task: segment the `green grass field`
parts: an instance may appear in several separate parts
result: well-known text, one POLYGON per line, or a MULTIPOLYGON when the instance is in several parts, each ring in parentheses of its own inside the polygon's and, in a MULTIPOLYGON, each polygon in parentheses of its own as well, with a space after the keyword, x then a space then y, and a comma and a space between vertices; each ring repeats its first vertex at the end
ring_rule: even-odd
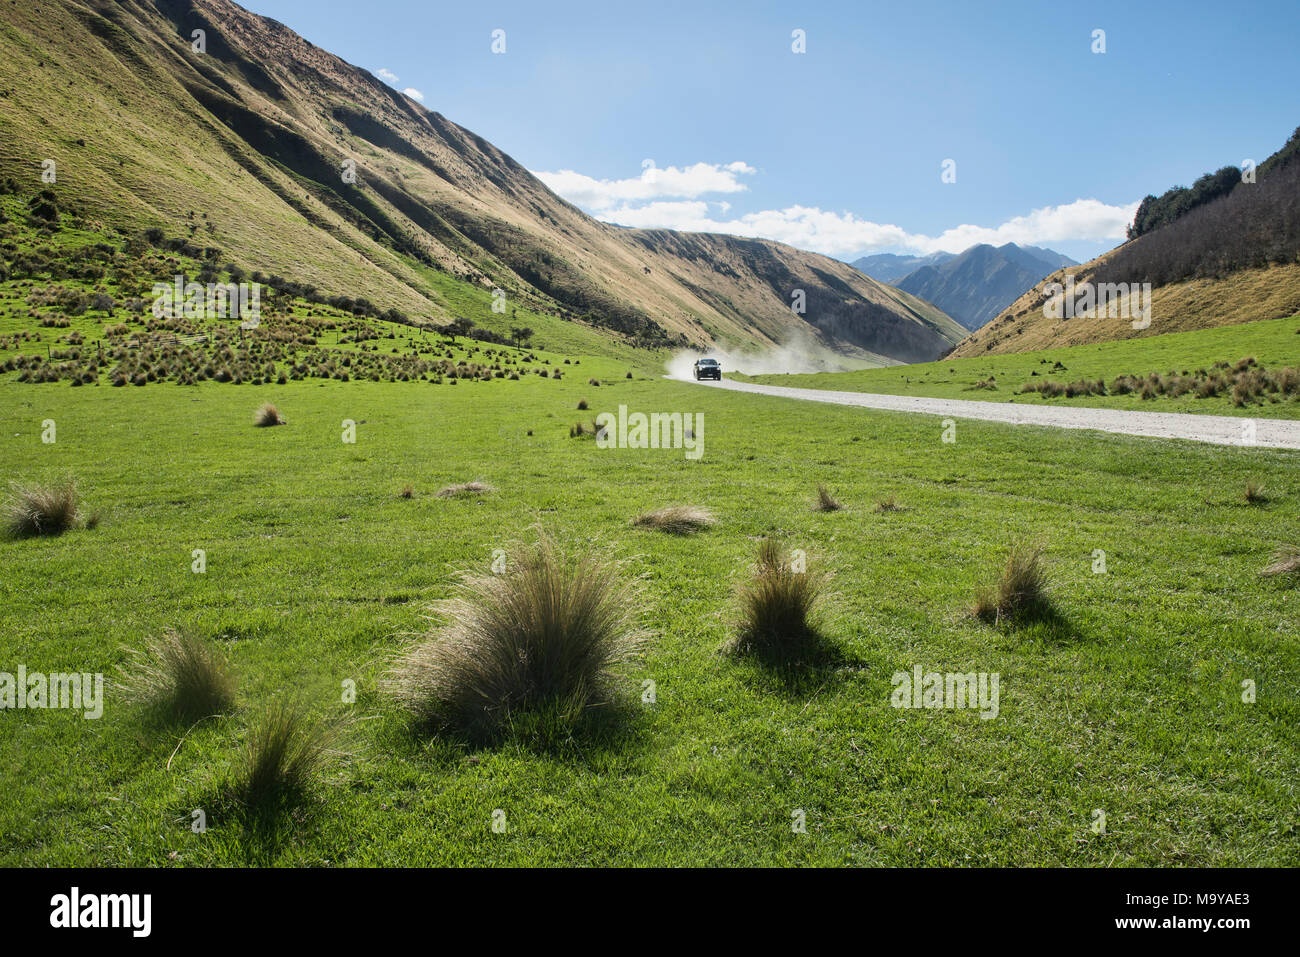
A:
MULTIPOLYGON (((942 444, 937 420, 716 391, 660 379, 653 366, 588 356, 563 379, 377 383, 304 380, 283 385, 152 384, 145 388, 22 384, 0 375, 4 477, 29 483, 74 475, 100 526, 55 537, 0 542, 0 670, 121 672, 127 649, 170 626, 189 628, 219 643, 239 675, 238 710, 187 729, 155 727, 110 687, 102 720, 57 710, 0 712, 0 863, 7 865, 480 864, 1299 865, 1300 695, 1296 587, 1258 574, 1277 545, 1300 540, 1300 454, 959 422, 956 444, 942 444), (645 580, 643 622, 656 636, 640 662, 621 677, 626 703, 600 731, 541 747, 520 736, 487 748, 413 733, 401 711, 376 690, 388 660, 465 567, 486 568, 496 549, 531 539, 539 526, 563 542, 620 557, 645 580), (834 577, 822 630, 841 652, 835 663, 782 670, 719 653, 734 631, 736 587, 746 579, 759 539, 776 534, 834 577), (270 831, 246 831, 221 798, 254 712, 275 698, 303 698, 317 714, 351 718, 310 798, 270 831), (968 614, 974 587, 995 573, 1007 546, 1025 537, 1046 543, 1059 620, 1022 627, 984 625, 968 614), (633 410, 704 413, 704 457, 690 462, 680 450, 605 449, 569 435, 569 425, 625 403, 633 410), (891 708, 891 674, 914 668, 1001 674, 1000 715, 891 708), (681 539, 629 526, 640 511, 678 501, 713 508, 718 527, 681 539), (483 498, 437 499, 439 487, 479 478, 497 489, 483 498), (256 430, 250 416, 262 401, 277 402, 289 425, 256 430), (819 481, 847 505, 840 513, 810 508, 819 481), (1248 480, 1265 486, 1267 502, 1243 502, 1248 480), (193 809, 208 813, 207 833, 191 832, 193 809), (355 445, 341 441, 343 419, 358 422, 355 445), (193 549, 206 551, 207 573, 191 572, 193 549), (57 442, 42 443, 43 420, 56 420, 57 442), (359 700, 345 706, 340 689, 351 678, 359 700), (1094 551, 1106 552, 1107 573, 1093 574, 1094 551), (872 511, 889 494, 905 511, 872 511), (655 682, 655 704, 641 703, 645 680, 655 682), (794 811, 806 813, 806 834, 792 831, 794 811), (1245 680, 1258 687, 1254 704, 1241 700, 1245 680), (491 830, 495 810, 505 812, 506 832, 491 830)), ((916 368, 853 373, 863 379, 917 376, 916 368)))
POLYGON ((1145 399, 1136 394, 1046 398, 1036 393, 1021 393, 1023 386, 1049 379, 1063 383, 1102 378, 1108 385, 1120 375, 1179 374, 1210 370, 1217 362, 1234 363, 1249 356, 1270 369, 1300 366, 1300 316, 1195 331, 1017 354, 941 360, 936 362, 838 373, 745 376, 728 372, 732 378, 770 384, 819 389, 1024 403, 1282 418, 1300 418, 1300 403, 1295 397, 1269 396, 1238 407, 1229 394, 1202 398, 1190 393, 1175 397, 1160 395, 1145 399), (997 389, 977 389, 975 384, 992 378, 997 389))

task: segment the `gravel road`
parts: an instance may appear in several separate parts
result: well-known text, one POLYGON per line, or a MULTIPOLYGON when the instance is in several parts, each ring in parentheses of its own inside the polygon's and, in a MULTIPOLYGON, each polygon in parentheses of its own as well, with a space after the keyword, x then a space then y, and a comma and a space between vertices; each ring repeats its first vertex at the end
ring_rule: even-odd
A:
POLYGON ((1182 439, 1215 444, 1300 449, 1300 421, 1259 418, 1254 419, 1211 415, 1120 410, 1076 407, 1056 407, 1011 403, 821 390, 746 383, 724 379, 720 382, 698 382, 702 386, 828 403, 892 411, 1001 422, 1014 425, 1031 425, 1094 430, 1155 438, 1182 439), (1248 432, 1253 422, 1253 440, 1248 432))

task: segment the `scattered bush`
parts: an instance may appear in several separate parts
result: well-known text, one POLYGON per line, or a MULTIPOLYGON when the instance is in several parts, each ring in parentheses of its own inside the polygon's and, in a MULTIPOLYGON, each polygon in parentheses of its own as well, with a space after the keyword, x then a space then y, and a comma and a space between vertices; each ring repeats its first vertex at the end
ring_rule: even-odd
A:
POLYGON ((438 607, 445 624, 420 638, 397 659, 385 687, 426 726, 461 729, 474 734, 494 734, 507 728, 516 714, 549 710, 571 725, 591 708, 611 701, 613 669, 638 652, 645 637, 636 625, 638 594, 635 587, 623 581, 619 565, 587 554, 566 555, 543 536, 535 548, 512 557, 504 574, 468 573, 462 577, 455 595, 438 607))
POLYGON ((1279 547, 1272 557, 1270 564, 1263 569, 1262 573, 1269 576, 1290 575, 1300 575, 1300 547, 1292 545, 1279 547))
POLYGON ((835 499, 825 485, 818 484, 817 497, 814 506, 814 510, 824 512, 828 512, 841 510, 843 506, 839 501, 835 499))
POLYGON ((1006 559, 1001 576, 995 586, 982 586, 977 589, 973 611, 979 619, 995 623, 1003 620, 1030 619, 1042 616, 1049 608, 1047 593, 1047 574, 1044 566, 1042 546, 1019 543, 1011 549, 1006 559))
POLYGON ((446 486, 436 493, 438 498, 449 498, 484 494, 495 491, 494 487, 480 481, 473 481, 466 483, 446 486))
POLYGON ((713 526, 718 522, 712 512, 706 508, 682 505, 670 505, 638 516, 631 522, 634 527, 644 527, 676 535, 688 535, 713 526))
POLYGON ((15 483, 11 485, 11 497, 5 508, 5 525, 7 534, 14 539, 41 536, 56 536, 83 526, 94 527, 98 518, 83 519, 80 509, 80 497, 74 481, 69 479, 57 485, 49 486, 22 486, 15 483))
POLYGON ((191 722, 230 710, 234 702, 235 682, 222 655, 212 644, 196 636, 168 628, 161 636, 147 640, 143 649, 128 651, 129 662, 127 673, 121 683, 128 699, 144 705, 168 719, 191 722))
POLYGON ((741 592, 741 623, 731 648, 739 653, 752 652, 779 659, 801 658, 820 645, 821 638, 810 619, 825 590, 825 576, 809 571, 789 559, 777 541, 769 537, 760 544, 753 579, 741 592))
POLYGON ((236 786, 237 795, 249 810, 268 811, 301 795, 321 766, 335 734, 334 727, 311 717, 302 705, 276 702, 265 709, 248 733, 243 764, 236 786))
POLYGON ((258 427, 269 427, 278 426, 286 424, 286 420, 282 417, 277 407, 271 403, 264 403, 254 414, 254 424, 258 427))

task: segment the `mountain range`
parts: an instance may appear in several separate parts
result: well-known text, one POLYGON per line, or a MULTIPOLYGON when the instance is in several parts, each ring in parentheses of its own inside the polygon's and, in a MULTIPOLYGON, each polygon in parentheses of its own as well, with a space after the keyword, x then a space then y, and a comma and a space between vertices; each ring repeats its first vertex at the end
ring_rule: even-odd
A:
POLYGON ((0 172, 35 184, 47 158, 57 167, 56 201, 93 222, 130 234, 155 227, 214 248, 239 265, 395 310, 416 323, 445 323, 475 302, 473 320, 487 326, 509 322, 487 308, 493 297, 639 345, 763 346, 806 338, 843 354, 873 354, 901 361, 930 360, 953 346, 966 332, 941 310, 904 290, 881 283, 831 258, 762 239, 620 227, 597 221, 554 194, 520 164, 490 143, 273 21, 224 0, 54 0, 6 7, 0 58, 6 65, 0 98, 0 172))
POLYGON ((1061 267, 1075 265, 1075 261, 1053 250, 1008 243, 999 247, 986 244, 976 245, 959 254, 939 252, 921 258, 887 254, 865 257, 852 263, 855 268, 869 276, 891 284, 937 306, 967 329, 976 330, 992 319, 1045 276, 1061 267))

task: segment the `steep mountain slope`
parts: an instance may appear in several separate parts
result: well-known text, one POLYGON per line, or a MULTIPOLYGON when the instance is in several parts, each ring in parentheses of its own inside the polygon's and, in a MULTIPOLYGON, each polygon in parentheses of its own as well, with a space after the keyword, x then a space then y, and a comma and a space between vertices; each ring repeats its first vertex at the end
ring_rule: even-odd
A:
MULTIPOLYGON (((405 312, 414 321, 446 321, 455 310, 447 285, 458 281, 505 292, 508 302, 604 328, 646 344, 773 343, 805 331, 839 351, 867 350, 908 361, 932 358, 962 337, 962 329, 939 310, 828 258, 768 241, 628 229, 597 222, 562 200, 497 148, 283 27, 224 0, 60 0, 0 6, 0 62, 7 64, 0 106, 0 173, 34 183, 46 158, 56 162, 59 200, 94 221, 132 232, 153 226, 188 232, 194 243, 219 247, 225 259, 405 312), (807 311, 799 316, 790 307, 797 290, 803 290, 807 311)), ((484 311, 475 322, 507 322, 484 311)))
POLYGON ((925 265, 895 282, 898 287, 936 305, 968 329, 978 329, 997 315, 1040 279, 1060 266, 1075 265, 1074 261, 1057 253, 1032 247, 1025 248, 1009 243, 1000 247, 984 244, 971 247, 959 255, 937 265, 925 265))
POLYGON ((924 266, 941 264, 955 257, 955 254, 940 251, 926 256, 909 256, 886 253, 863 257, 851 263, 853 268, 881 282, 893 284, 907 275, 924 266))
POLYGON ((1300 133, 1298 129, 1283 148, 1259 166, 1255 183, 1241 182, 1224 192, 1220 175, 1198 181, 1220 183, 1214 190, 1171 190, 1159 200, 1148 196, 1140 235, 1089 263, 1057 271, 1019 298, 1002 314, 962 342, 954 354, 960 356, 1015 352, 1144 336, 1290 316, 1300 310, 1300 133), (1045 309, 1047 283, 1065 283, 1068 276, 1077 284, 1151 284, 1150 325, 1136 329, 1130 316, 1077 315, 1056 317, 1056 310, 1045 309))

